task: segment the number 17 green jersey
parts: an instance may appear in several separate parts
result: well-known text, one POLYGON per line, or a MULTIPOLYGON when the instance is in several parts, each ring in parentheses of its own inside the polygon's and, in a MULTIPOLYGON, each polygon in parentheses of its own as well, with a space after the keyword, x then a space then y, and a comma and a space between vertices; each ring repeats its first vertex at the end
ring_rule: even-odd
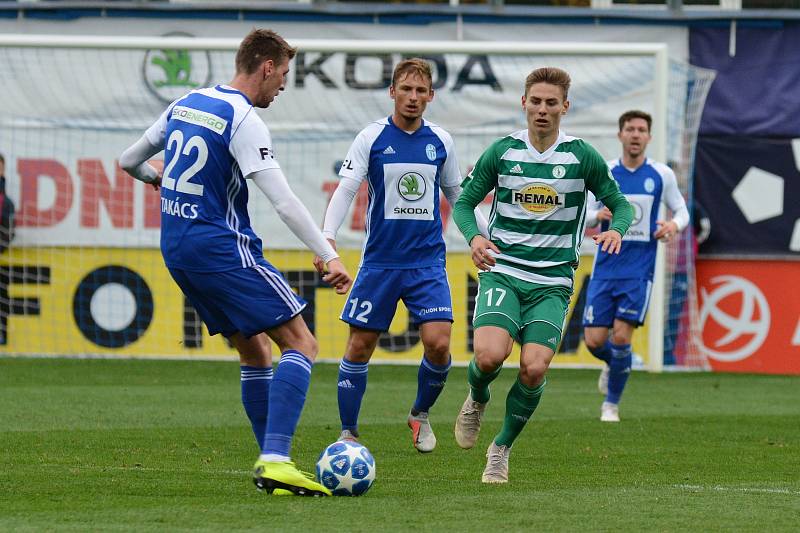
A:
POLYGON ((501 250, 492 271, 544 286, 562 286, 572 289, 575 268, 578 264, 581 241, 585 230, 587 191, 591 191, 614 213, 611 228, 624 235, 632 221, 633 211, 613 178, 603 157, 587 141, 560 133, 556 142, 544 152, 538 152, 529 142, 528 129, 523 129, 499 139, 487 148, 462 184, 464 190, 454 209, 454 219, 468 243, 479 233, 473 211, 489 192, 495 191, 489 221, 490 240, 501 250))

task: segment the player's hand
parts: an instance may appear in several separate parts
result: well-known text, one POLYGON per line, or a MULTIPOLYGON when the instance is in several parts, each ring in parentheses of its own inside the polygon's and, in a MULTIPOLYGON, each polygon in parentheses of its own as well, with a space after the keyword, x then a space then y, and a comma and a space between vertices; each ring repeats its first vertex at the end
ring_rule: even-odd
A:
POLYGON ((489 271, 496 263, 494 256, 495 254, 499 254, 500 252, 496 245, 481 235, 477 235, 472 240, 470 244, 471 250, 471 254, 473 262, 478 269, 484 271, 489 271))
POLYGON ((593 241, 601 246, 601 251, 611 254, 618 254, 621 248, 622 236, 615 230, 609 230, 592 236, 593 241))
POLYGON ((657 231, 653 234, 654 238, 661 240, 665 242, 669 242, 673 236, 677 235, 678 231, 678 227, 676 222, 674 220, 666 221, 657 221, 656 223, 659 227, 657 231))
POLYGON ((597 212, 597 219, 599 222, 611 220, 613 216, 612 212, 608 209, 610 208, 604 206, 602 209, 597 212))
POLYGON ((162 175, 159 173, 157 177, 147 185, 151 186, 157 192, 160 188, 162 179, 162 175))
MULTIPOLYGON (((313 260, 313 264, 315 269, 319 275, 323 276, 326 272, 325 267, 325 263, 319 255, 315 255, 313 260)), ((335 251, 336 249, 336 244, 335 240, 327 239, 330 244, 335 251)))
POLYGON ((352 283, 352 279, 339 258, 331 259, 325 266, 327 271, 323 276, 322 280, 334 287, 336 294, 346 294, 348 291, 352 283))

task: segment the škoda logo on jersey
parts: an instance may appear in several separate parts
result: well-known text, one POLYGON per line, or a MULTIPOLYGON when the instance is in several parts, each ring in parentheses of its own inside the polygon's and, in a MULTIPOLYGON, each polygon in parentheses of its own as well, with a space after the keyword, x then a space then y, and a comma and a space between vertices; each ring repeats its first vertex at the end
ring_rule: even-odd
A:
POLYGON ((554 188, 544 183, 533 183, 519 190, 513 192, 513 203, 517 204, 527 211, 537 215, 547 215, 564 206, 565 199, 565 195, 560 193, 554 188))

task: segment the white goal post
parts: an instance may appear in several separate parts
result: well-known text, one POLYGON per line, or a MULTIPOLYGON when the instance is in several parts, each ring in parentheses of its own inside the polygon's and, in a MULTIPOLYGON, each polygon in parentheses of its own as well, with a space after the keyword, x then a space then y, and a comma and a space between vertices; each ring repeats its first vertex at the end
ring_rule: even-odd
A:
MULTIPOLYGON (((231 354, 229 347, 195 330, 195 346, 185 340, 191 337, 187 307, 170 302, 181 297, 162 274, 136 270, 164 268, 157 263, 158 230, 141 184, 125 185, 114 169, 119 152, 138 137, 171 100, 195 86, 227 82, 233 75, 233 56, 240 40, 220 38, 23 35, 0 35, 7 92, 1 107, 0 149, 8 157, 9 194, 26 197, 7 268, 31 263, 48 269, 48 294, 37 293, 33 282, 10 284, 7 309, 17 306, 18 316, 6 316, 10 334, 0 353, 73 355, 208 356, 231 354), (154 80, 149 70, 167 50, 183 54, 160 61, 186 62, 198 76, 189 80, 188 71, 154 80), (107 279, 94 274, 106 264, 124 267, 104 273, 107 279), (140 306, 149 305, 146 320, 138 323, 140 306), (149 297, 141 300, 133 286, 147 288, 149 297), (71 203, 65 203, 62 188, 71 189, 71 203), (55 280, 58 271, 65 272, 65 280, 55 280), (79 301, 81 293, 92 301, 79 301)), ((426 116, 452 132, 463 173, 493 138, 525 126, 520 104, 525 75, 534 68, 551 64, 565 68, 573 77, 572 106, 562 125, 567 133, 588 139, 608 159, 619 156, 616 118, 630 107, 643 108, 655 117, 649 155, 662 162, 681 158, 682 126, 670 125, 672 106, 686 107, 684 98, 670 89, 670 63, 667 46, 661 43, 562 43, 455 41, 288 40, 303 54, 301 65, 296 57, 285 93, 262 116, 270 126, 281 163, 295 188, 314 214, 321 217, 327 199, 324 181, 336 180, 331 168, 366 122, 390 113, 391 105, 386 92, 386 69, 403 57, 418 55, 432 59, 439 87, 426 116)), ((291 281, 312 292, 317 282, 305 273, 296 252, 300 247, 265 206, 250 207, 257 233, 265 235, 265 255, 282 254, 275 266, 293 272, 291 281)), ((664 261, 661 257, 649 313, 646 367, 657 372, 662 369, 665 309, 664 261)), ((325 358, 338 359, 346 337, 338 324, 336 307, 343 303, 322 290, 316 301, 315 322, 325 358)), ((400 324, 401 334, 390 335, 376 355, 392 361, 416 360, 414 334, 400 324)), ((471 345, 464 329, 469 303, 454 293, 454 361, 467 362, 471 345)), ((465 245, 452 224, 446 232, 449 260, 462 278, 466 276, 465 245)), ((342 243, 350 270, 357 266, 361 234, 355 222, 343 231, 342 243)), ((468 281, 450 279, 452 288, 469 295, 468 281)), ((581 357, 563 362, 584 366, 593 360, 581 357)))

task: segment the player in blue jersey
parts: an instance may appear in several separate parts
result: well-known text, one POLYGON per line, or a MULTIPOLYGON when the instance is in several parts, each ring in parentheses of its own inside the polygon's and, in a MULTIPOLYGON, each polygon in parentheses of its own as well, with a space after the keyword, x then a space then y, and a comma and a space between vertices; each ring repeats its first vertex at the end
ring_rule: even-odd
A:
MULTIPOLYGON (((434 95, 430 65, 421 58, 401 61, 395 68, 389 93, 394 102, 394 114, 370 123, 356 136, 339 171, 341 179, 326 212, 323 233, 335 248, 336 234, 362 182, 367 180, 369 191, 365 244, 361 264, 352 290, 340 318, 350 325, 350 333, 338 377, 338 400, 342 431, 340 439, 358 439, 358 416, 367 383, 368 364, 382 333, 389 329, 399 300, 404 302, 414 323, 419 325, 424 351, 418 374, 417 396, 407 418, 415 448, 422 453, 435 449, 436 439, 429 422, 428 413, 444 387, 450 366, 450 337, 453 318, 450 291, 445 268, 445 246, 439 209, 440 188, 452 206, 459 196, 461 179, 451 136, 440 127, 423 119, 423 114, 434 95)), ((319 269, 322 263, 317 259, 314 264, 319 269)))
POLYGON ((193 91, 173 102, 137 142, 120 156, 120 165, 135 178, 161 188, 161 248, 166 266, 213 335, 219 333, 228 338, 240 353, 242 400, 262 452, 254 468, 254 484, 269 493, 307 495, 331 495, 327 489, 296 468, 289 458, 291 442, 303 407, 318 346, 300 313, 307 303, 295 294, 279 271, 264 259, 261 241, 251 227, 247 209, 248 193, 247 180, 251 180, 267 197, 291 231, 324 260, 326 272, 322 278, 343 295, 352 281, 335 251, 325 239, 306 208, 292 192, 274 155, 270 133, 254 109, 268 107, 283 89, 290 62, 297 51, 278 35, 270 30, 253 30, 243 40, 236 55, 236 73, 231 83, 193 91), (165 153, 163 175, 145 161, 163 149, 165 153), (273 375, 269 337, 277 344, 283 354, 273 375))
MULTIPOLYGON (((633 206, 635 211, 634 221, 623 238, 624 245, 618 255, 605 253, 598 249, 588 290, 583 320, 585 343, 592 354, 606 363, 598 384, 600 391, 606 396, 601 408, 601 421, 619 422, 618 405, 630 372, 632 360, 631 341, 634 329, 644 323, 652 285, 658 240, 669 241, 688 225, 689 215, 685 202, 678 189, 675 175, 669 167, 646 157, 646 148, 651 139, 652 117, 645 112, 633 110, 622 114, 619 119, 619 138, 623 151, 622 158, 608 163, 621 191, 633 206), (659 206, 663 202, 672 213, 672 219, 665 221, 658 219, 659 206)), ((587 210, 587 224, 592 225, 599 223, 606 229, 612 213, 600 203, 592 201, 587 210)))

